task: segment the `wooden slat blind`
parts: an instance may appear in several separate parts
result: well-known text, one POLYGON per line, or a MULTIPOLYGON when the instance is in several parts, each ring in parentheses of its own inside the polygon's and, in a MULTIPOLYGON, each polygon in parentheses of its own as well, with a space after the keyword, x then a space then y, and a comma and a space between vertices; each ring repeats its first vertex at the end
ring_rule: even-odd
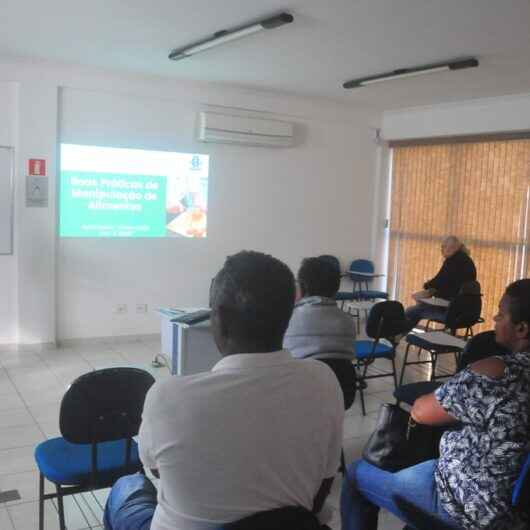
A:
POLYGON ((530 160, 530 139, 504 140, 493 141, 489 139, 483 141, 395 147, 393 151, 389 262, 389 277, 391 293, 406 306, 413 303, 410 295, 422 287, 423 282, 435 275, 442 262, 439 245, 445 236, 453 234, 465 242, 476 265, 483 292, 483 315, 486 320, 485 329, 490 329, 500 296, 509 282, 530 274, 530 263, 528 259, 530 160))

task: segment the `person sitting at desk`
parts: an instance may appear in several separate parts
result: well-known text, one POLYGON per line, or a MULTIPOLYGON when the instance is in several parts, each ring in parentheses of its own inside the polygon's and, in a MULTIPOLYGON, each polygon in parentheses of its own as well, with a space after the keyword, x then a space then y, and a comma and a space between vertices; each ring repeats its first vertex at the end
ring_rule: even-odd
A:
POLYGON ((108 499, 104 519, 106 530, 211 530, 255 513, 287 506, 300 506, 319 514, 329 492, 340 461, 344 412, 342 392, 333 372, 321 362, 311 360, 297 361, 281 346, 293 309, 295 298, 295 280, 288 266, 271 256, 255 252, 241 252, 228 258, 210 287, 211 326, 215 342, 223 358, 210 372, 167 378, 155 383, 146 397, 139 436, 140 457, 145 467, 159 476, 158 493, 150 480, 142 474, 123 477, 113 487, 108 499))
POLYGON ((465 246, 456 236, 449 236, 443 240, 441 247, 441 255, 445 258, 442 266, 436 276, 424 284, 424 290, 415 293, 411 296, 416 300, 417 304, 408 308, 405 313, 412 329, 423 319, 434 319, 443 321, 446 314, 446 308, 432 305, 421 301, 433 296, 449 301, 457 296, 464 284, 476 280, 477 275, 475 266, 469 254, 469 250, 465 246))
POLYGON ((355 339, 355 329, 352 318, 338 307, 334 298, 340 286, 340 271, 332 264, 320 258, 312 257, 303 260, 297 275, 299 289, 301 297, 296 304, 282 345, 296 358, 309 358, 340 357, 353 358, 353 343, 355 339))

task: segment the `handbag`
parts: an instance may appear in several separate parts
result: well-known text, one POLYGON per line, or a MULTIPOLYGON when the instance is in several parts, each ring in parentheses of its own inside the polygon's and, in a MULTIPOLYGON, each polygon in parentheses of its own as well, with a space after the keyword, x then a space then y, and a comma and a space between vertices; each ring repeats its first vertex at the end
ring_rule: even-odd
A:
POLYGON ((395 472, 427 460, 438 458, 439 454, 439 445, 440 439, 445 429, 418 424, 412 418, 408 412, 393 404, 386 403, 382 405, 379 411, 376 427, 363 450, 363 458, 371 464, 386 471, 395 472))

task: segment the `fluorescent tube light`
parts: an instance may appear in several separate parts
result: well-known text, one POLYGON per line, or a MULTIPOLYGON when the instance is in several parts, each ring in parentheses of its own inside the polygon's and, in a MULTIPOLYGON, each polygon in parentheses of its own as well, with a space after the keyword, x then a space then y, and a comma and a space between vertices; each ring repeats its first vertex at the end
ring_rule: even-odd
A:
POLYGON ((343 88, 347 89, 370 85, 381 82, 433 73, 450 70, 457 70, 474 67, 476 67, 480 64, 476 58, 464 58, 466 59, 455 60, 444 63, 438 63, 416 67, 399 69, 381 74, 355 79, 344 83, 343 88))
POLYGON ((425 74, 433 73, 450 70, 446 65, 441 67, 434 68, 427 70, 423 70, 410 72, 394 75, 392 75, 365 80, 360 82, 360 86, 364 86, 381 82, 397 79, 401 79, 409 77, 413 77, 425 74))
POLYGON ((281 13, 281 14, 267 18, 257 22, 232 30, 224 30, 216 32, 212 37, 203 40, 187 46, 172 50, 168 57, 172 60, 179 60, 209 49, 213 47, 227 43, 263 30, 274 29, 283 25, 291 23, 294 19, 292 15, 288 13, 281 13))

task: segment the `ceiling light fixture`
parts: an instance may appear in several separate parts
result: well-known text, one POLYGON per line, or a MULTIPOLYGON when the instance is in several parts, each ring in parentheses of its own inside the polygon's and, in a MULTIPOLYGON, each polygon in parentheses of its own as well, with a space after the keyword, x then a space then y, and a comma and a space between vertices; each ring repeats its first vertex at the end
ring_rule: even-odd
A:
POLYGON ((480 63, 475 57, 462 59, 454 60, 443 63, 432 64, 415 67, 398 69, 390 72, 356 79, 343 83, 343 88, 348 89, 360 87, 391 80, 404 78, 450 70, 458 70, 468 68, 477 67, 480 63))
POLYGON ((291 23, 294 19, 292 15, 286 12, 231 30, 224 30, 216 32, 213 36, 190 45, 172 50, 168 57, 171 60, 179 60, 209 49, 255 33, 264 30, 273 29, 291 23))

